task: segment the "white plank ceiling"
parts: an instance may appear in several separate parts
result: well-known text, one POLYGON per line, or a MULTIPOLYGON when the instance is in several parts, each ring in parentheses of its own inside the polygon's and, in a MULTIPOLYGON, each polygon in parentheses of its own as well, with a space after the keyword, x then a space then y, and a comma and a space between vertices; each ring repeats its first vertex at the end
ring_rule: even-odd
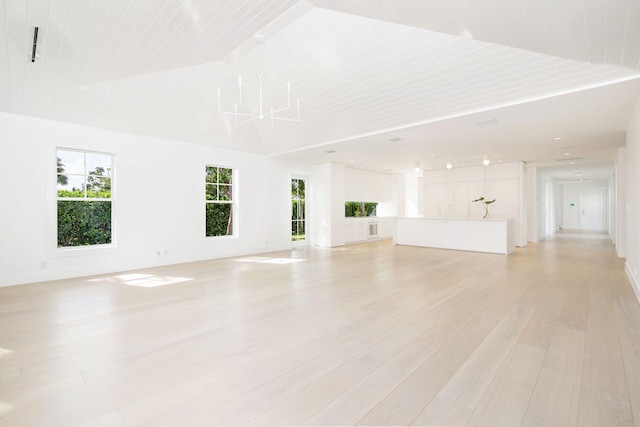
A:
POLYGON ((624 143, 623 134, 640 82, 640 3, 636 0, 546 0, 542 1, 464 0, 255 1, 185 0, 0 0, 0 111, 33 116, 134 133, 313 162, 325 160, 324 150, 337 150, 329 159, 346 163, 359 162, 362 168, 395 171, 412 170, 416 159, 426 165, 435 151, 442 158, 472 163, 485 154, 505 160, 552 161, 552 151, 537 150, 559 132, 573 139, 572 145, 587 160, 624 143), (291 83, 293 96, 301 99, 301 122, 253 121, 239 125, 217 111, 217 88, 221 89, 228 110, 237 99, 237 75, 243 75, 244 102, 257 109, 257 72, 263 73, 266 104, 282 104, 287 82, 291 83), (481 139, 471 131, 461 134, 448 124, 490 118, 500 113, 499 126, 483 128, 481 139), (383 142, 402 132, 417 148, 390 157, 383 142), (526 144, 514 144, 515 132, 504 132, 504 126, 522 132, 527 124, 538 131, 521 135, 526 144), (38 59, 31 63, 31 47, 34 27, 39 26, 38 59), (265 43, 255 43, 254 34, 266 35, 265 43), (588 127, 575 117, 589 118, 588 127), (591 104, 585 109, 583 91, 591 104))

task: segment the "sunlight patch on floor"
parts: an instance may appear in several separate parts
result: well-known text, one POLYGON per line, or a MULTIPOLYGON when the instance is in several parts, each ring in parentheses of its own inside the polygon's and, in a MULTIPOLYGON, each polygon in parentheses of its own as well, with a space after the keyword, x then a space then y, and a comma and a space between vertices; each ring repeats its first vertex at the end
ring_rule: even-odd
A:
POLYGON ((2 401, 0 401, 0 417, 2 417, 6 415, 11 412, 14 408, 14 406, 2 401))
POLYGON ((194 280, 190 278, 167 276, 159 276, 148 274, 133 273, 131 274, 127 274, 109 277, 94 279, 90 279, 91 282, 112 283, 123 284, 129 286, 144 287, 148 288, 169 285, 194 280))
POLYGON ((247 257, 235 259, 233 260, 237 262, 254 263, 277 264, 283 265, 306 261, 306 259, 281 258, 265 257, 255 256, 247 257))

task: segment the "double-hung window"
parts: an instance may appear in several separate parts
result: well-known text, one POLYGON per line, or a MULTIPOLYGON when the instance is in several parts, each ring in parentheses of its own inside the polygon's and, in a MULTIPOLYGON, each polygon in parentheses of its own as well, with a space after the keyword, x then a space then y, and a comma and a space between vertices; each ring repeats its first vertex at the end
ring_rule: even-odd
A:
POLYGON ((112 199, 113 155, 108 153, 60 148, 56 150, 57 160, 57 246, 61 248, 96 245, 112 244, 112 199))
POLYGON ((205 170, 206 174, 205 183, 205 234, 207 237, 214 236, 229 236, 234 235, 234 222, 233 169, 216 166, 206 165, 205 170))

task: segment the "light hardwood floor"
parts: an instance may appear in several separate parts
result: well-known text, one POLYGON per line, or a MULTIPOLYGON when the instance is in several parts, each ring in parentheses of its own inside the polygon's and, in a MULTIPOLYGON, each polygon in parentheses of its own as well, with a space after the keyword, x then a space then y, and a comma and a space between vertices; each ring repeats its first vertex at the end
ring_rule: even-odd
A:
POLYGON ((616 258, 611 243, 603 235, 564 232, 538 244, 532 244, 508 256, 393 246, 387 241, 328 249, 309 248, 263 255, 178 265, 133 272, 0 288, 0 426, 18 426, 343 425, 606 426, 640 426, 640 307, 623 272, 623 260, 616 258))

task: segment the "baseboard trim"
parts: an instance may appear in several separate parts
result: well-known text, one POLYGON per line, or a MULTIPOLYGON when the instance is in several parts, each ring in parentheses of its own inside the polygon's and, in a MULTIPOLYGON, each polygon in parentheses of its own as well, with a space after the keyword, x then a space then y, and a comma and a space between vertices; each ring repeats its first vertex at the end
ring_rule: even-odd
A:
POLYGON ((635 293, 635 294, 639 304, 640 302, 640 283, 631 270, 631 269, 628 262, 626 262, 625 265, 625 272, 630 282, 631 286, 635 293))

